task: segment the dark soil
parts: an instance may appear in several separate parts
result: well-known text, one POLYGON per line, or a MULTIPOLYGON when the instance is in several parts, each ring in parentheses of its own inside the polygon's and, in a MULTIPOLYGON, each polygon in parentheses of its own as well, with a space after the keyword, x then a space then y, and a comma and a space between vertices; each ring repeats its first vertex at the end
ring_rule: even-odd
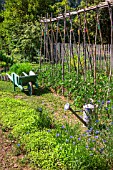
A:
POLYGON ((0 126, 0 170, 31 170, 30 166, 29 168, 27 164, 27 163, 22 164, 22 160, 24 160, 25 155, 23 154, 24 155, 20 154, 22 155, 17 155, 16 151, 15 142, 17 141, 10 140, 8 137, 9 132, 3 132, 2 130, 2 126, 0 126))

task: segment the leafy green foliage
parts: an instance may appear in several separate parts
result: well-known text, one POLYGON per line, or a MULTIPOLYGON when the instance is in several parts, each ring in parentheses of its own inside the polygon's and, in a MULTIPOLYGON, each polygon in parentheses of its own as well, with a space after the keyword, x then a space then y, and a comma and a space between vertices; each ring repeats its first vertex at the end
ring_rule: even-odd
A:
POLYGON ((19 39, 18 37, 16 48, 13 48, 12 53, 12 54, 15 58, 16 60, 15 54, 20 54, 21 56, 20 61, 36 61, 38 62, 40 43, 40 38, 39 40, 40 32, 40 26, 38 22, 37 21, 33 22, 35 23, 29 22, 26 24, 21 25, 21 35, 19 32, 19 39), (39 39, 38 41, 36 40, 39 39))
POLYGON ((1 63, 0 61, 0 67, 5 67, 6 66, 6 62, 2 61, 1 63))
POLYGON ((76 67, 77 70, 78 68, 78 64, 80 68, 81 66, 83 70, 85 65, 84 56, 80 56, 80 59, 78 59, 78 55, 75 54, 71 59, 71 66, 76 67))
POLYGON ((35 58, 37 57, 39 50, 39 45, 41 43, 36 40, 40 40, 40 25, 38 21, 38 14, 40 14, 41 6, 42 4, 42 9, 44 9, 43 6, 44 5, 48 7, 49 3, 52 3, 49 1, 40 1, 40 0, 36 2, 26 1, 21 0, 17 2, 16 0, 13 2, 9 0, 5 2, 5 11, 3 11, 4 20, 5 21, 0 24, 0 35, 2 35, 0 41, 1 41, 0 44, 1 48, 5 50, 6 53, 11 55, 17 61, 19 56, 21 55, 20 60, 27 60, 32 61, 34 57, 35 58))
MULTIPOLYGON (((75 106, 79 105, 79 107, 81 106, 88 101, 89 98, 93 98, 95 100, 102 100, 106 93, 106 97, 108 94, 108 90, 112 85, 112 80, 109 84, 109 78, 106 74, 104 70, 97 73, 97 77, 96 88, 94 84, 94 79, 93 74, 89 71, 86 72, 86 81, 83 74, 79 73, 79 75, 78 75, 73 67, 71 68, 71 72, 69 72, 67 67, 65 64, 64 69, 64 80, 62 80, 62 67, 60 64, 56 67, 55 65, 50 66, 49 64, 47 65, 43 65, 41 71, 39 69, 38 76, 38 81, 40 85, 51 87, 59 94, 61 95, 62 93, 62 84, 64 88, 64 96, 68 97, 73 100, 75 101, 75 106)), ((113 93, 112 90, 111 93, 113 93)))
POLYGON ((9 71, 12 72, 14 72, 18 74, 19 75, 21 75, 23 71, 24 72, 28 74, 31 69, 32 71, 32 65, 29 63, 17 63, 11 66, 9 71))
POLYGON ((10 56, 6 55, 1 49, 0 53, 0 57, 1 65, 6 66, 11 66, 13 64, 13 60, 10 56))

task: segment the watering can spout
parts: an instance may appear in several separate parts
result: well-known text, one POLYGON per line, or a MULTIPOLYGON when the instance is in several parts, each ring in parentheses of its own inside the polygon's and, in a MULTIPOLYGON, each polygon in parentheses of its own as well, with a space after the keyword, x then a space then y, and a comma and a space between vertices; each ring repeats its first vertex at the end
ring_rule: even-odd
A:
POLYGON ((90 124, 92 115, 92 111, 94 111, 94 105, 92 104, 88 104, 84 105, 82 110, 77 110, 75 110, 75 111, 71 108, 69 103, 66 103, 64 107, 65 112, 66 111, 69 110, 84 124, 82 125, 86 127, 87 125, 87 128, 90 124), (82 111, 83 113, 83 118, 77 114, 77 112, 81 112, 82 111))

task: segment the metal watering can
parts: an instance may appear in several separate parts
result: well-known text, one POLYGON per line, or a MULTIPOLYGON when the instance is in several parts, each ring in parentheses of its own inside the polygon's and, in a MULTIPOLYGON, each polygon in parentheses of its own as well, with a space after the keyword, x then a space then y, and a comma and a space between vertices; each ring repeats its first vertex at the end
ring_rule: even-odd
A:
POLYGON ((75 111, 71 108, 69 103, 66 103, 64 107, 65 112, 66 110, 70 110, 83 124, 84 127, 88 127, 88 129, 91 125, 92 116, 94 111, 94 105, 92 104, 87 104, 83 105, 83 109, 81 110, 75 110, 75 111), (77 112, 81 112, 82 110, 83 114, 83 118, 78 115, 77 112))

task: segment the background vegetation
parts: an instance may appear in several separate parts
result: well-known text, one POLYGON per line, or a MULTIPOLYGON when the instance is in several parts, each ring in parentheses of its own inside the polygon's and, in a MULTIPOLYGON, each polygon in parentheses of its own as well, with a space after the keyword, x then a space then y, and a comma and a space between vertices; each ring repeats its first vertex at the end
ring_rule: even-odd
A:
MULTIPOLYGON (((57 0, 36 0, 38 1, 32 0, 15 0, 13 1, 9 0, 5 1, 1 0, 0 3, 0 48, 3 52, 4 53, 12 58, 17 61, 23 60, 23 61, 27 60, 32 61, 39 57, 40 51, 40 38, 41 34, 40 29, 40 17, 45 17, 48 12, 48 16, 50 16, 52 12, 53 14, 51 15, 55 16, 60 13, 62 13, 66 10, 67 11, 75 10, 71 4, 66 0, 59 1, 57 0)), ((104 24, 104 27, 102 26, 102 30, 105 43, 109 43, 111 41, 110 40, 108 35, 110 30, 108 29, 111 27, 108 27, 109 21, 108 9, 107 9, 100 11, 100 15, 104 20, 105 21, 101 20, 101 24, 103 25, 104 24)), ((90 26, 89 32, 90 36, 94 39, 95 25, 95 13, 91 12, 88 18, 89 28, 90 26)), ((80 4, 76 9, 76 10, 88 6, 97 4, 101 1, 99 0, 95 0, 86 1, 82 0, 80 4)), ((75 26, 75 32, 77 32, 77 28, 75 26)), ((77 18, 75 18, 76 22, 77 24, 77 18)), ((61 28, 63 27, 61 23, 61 28)))

